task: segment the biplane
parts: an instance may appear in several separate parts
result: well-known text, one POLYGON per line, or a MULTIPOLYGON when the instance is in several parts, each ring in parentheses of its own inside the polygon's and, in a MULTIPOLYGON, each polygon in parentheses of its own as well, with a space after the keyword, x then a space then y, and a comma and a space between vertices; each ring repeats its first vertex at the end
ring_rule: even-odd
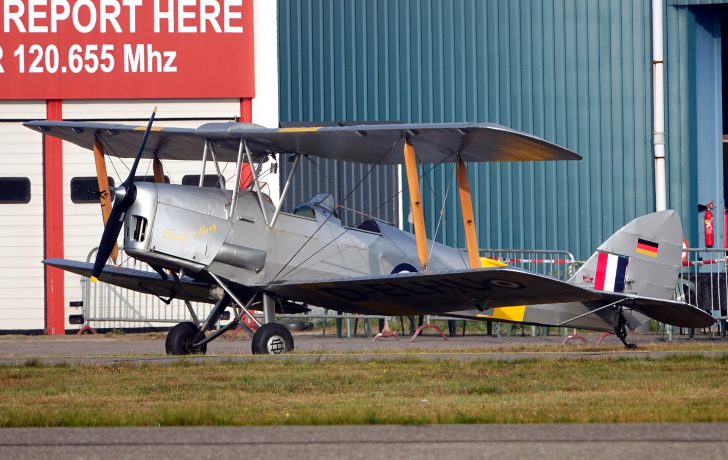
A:
POLYGON ((270 129, 243 123, 209 123, 194 129, 153 128, 154 113, 145 127, 93 122, 31 121, 25 126, 94 151, 105 225, 94 264, 62 259, 45 259, 46 264, 126 288, 162 297, 184 299, 193 320, 175 325, 166 336, 166 351, 170 354, 205 353, 207 344, 232 328, 243 327, 252 335, 252 352, 276 354, 294 349, 293 337, 285 327, 275 321, 276 314, 303 311, 312 305, 344 312, 379 315, 457 314, 463 317, 613 330, 627 347, 627 328, 634 328, 649 318, 681 327, 707 327, 714 318, 692 305, 672 300, 680 262, 682 231, 675 211, 658 212, 634 220, 605 242, 569 282, 508 266, 481 267, 467 173, 467 162, 579 160, 579 154, 534 136, 490 123, 391 124, 270 129), (309 156, 378 165, 404 164, 414 227, 414 234, 374 219, 366 219, 355 227, 342 226, 332 200, 319 196, 288 214, 281 209, 301 158, 309 156), (418 171, 419 163, 454 163, 467 249, 452 248, 427 239, 418 171), (197 186, 135 181, 135 174, 141 158, 150 158, 159 177, 164 159, 202 161, 202 178, 207 163, 234 162, 236 174, 233 190, 197 186), (259 178, 267 161, 286 154, 293 163, 277 205, 262 191, 259 178), (104 158, 110 154, 134 159, 128 176, 121 185, 109 191, 104 158), (109 264, 122 228, 125 254, 148 264, 155 271, 141 271, 109 264), (206 318, 197 317, 190 301, 215 304, 206 318), (240 189, 240 173, 246 163, 253 173, 251 186, 240 189), (222 327, 217 325, 228 307, 235 313, 231 321, 222 327), (263 321, 250 313, 253 305, 262 306, 263 321), (258 326, 254 332, 245 326, 245 316, 258 326))

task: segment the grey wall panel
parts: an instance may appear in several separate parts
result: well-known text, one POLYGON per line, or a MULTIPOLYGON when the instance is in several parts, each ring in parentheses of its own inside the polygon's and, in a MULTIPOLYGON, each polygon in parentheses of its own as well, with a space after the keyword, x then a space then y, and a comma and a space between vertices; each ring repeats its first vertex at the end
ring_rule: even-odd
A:
MULTIPOLYGON (((437 0, 279 0, 281 119, 285 121, 396 120, 408 122, 489 121, 523 130, 574 149, 585 157, 580 163, 471 165, 470 171, 481 247, 560 248, 584 258, 614 230, 636 216, 654 208, 651 148, 651 61, 650 2, 646 0, 521 0, 517 1, 437 0)), ((427 167, 423 183, 428 231, 447 244, 464 245, 455 192, 444 190, 452 176, 452 166, 427 167)))

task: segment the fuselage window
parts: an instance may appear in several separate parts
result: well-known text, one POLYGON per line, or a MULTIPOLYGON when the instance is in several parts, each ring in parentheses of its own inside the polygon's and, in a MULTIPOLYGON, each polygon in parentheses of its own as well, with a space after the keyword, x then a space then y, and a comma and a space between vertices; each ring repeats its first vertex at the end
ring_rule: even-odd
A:
MULTIPOLYGON (((71 199, 73 203, 94 203, 98 204, 100 196, 97 177, 75 177, 71 179, 70 185, 71 199)), ((115 185, 113 178, 109 177, 108 179, 110 188, 113 189, 115 185)))
POLYGON ((306 217, 314 219, 316 218, 314 209, 309 205, 307 204, 299 204, 295 209, 293 213, 295 215, 306 217))
POLYGON ((23 177, 2 177, 0 180, 0 204, 25 204, 30 202, 31 198, 31 190, 30 179, 23 177))

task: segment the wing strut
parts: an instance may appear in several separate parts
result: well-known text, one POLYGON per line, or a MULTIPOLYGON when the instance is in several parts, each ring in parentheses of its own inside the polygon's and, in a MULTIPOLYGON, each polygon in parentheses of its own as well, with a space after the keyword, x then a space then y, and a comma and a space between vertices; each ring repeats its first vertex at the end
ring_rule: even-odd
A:
POLYGON ((153 161, 153 167, 154 183, 165 183, 162 163, 156 153, 155 153, 153 161))
POLYGON ((404 146, 404 155, 406 174, 409 191, 412 217, 414 224, 414 231, 417 248, 418 256, 424 271, 427 271, 428 255, 426 230, 424 220, 424 213, 422 205, 422 200, 415 151, 413 146, 409 139, 406 139, 404 146))
MULTIPOLYGON (((108 177, 103 146, 97 137, 94 143, 94 157, 96 168, 99 195, 103 224, 106 226, 111 210, 111 192, 108 177)), ((118 255, 118 243, 115 243, 111 252, 111 258, 116 264, 118 255)))
POLYGON ((236 173, 230 208, 229 219, 233 222, 237 204, 242 164, 243 146, 244 141, 241 139, 239 143, 236 165, 236 173))
POLYGON ((465 163, 459 156, 456 163, 457 171, 457 179, 460 203, 467 249, 471 268, 481 268, 482 266, 480 261, 476 230, 467 170, 465 163))
POLYGON ((270 224, 270 228, 273 228, 275 224, 279 214, 281 210, 286 196, 287 196, 288 190, 300 159, 301 154, 296 154, 293 165, 287 179, 283 189, 280 196, 278 205, 271 220, 270 224))
MULTIPOLYGON (((265 208, 262 197, 262 189, 260 185, 258 175, 252 159, 252 155, 246 140, 241 141, 244 146, 245 152, 250 169, 253 176, 253 180, 255 184, 256 190, 256 194, 261 210, 262 215, 266 225, 269 225, 269 220, 265 208)), ((236 188, 239 188, 240 184, 240 178, 236 182, 236 188)), ((239 190, 235 192, 239 194, 239 190)))

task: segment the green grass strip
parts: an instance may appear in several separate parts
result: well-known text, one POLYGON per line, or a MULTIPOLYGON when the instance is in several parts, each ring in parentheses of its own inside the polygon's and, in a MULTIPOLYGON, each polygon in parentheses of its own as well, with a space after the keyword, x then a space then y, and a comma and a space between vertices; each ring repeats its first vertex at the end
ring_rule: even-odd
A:
POLYGON ((32 359, 24 366, 0 367, 0 427, 55 426, 260 425, 492 423, 615 422, 728 422, 728 406, 721 403, 725 396, 725 380, 728 373, 728 358, 685 355, 663 359, 571 360, 526 360, 511 362, 480 360, 420 360, 414 357, 397 360, 296 362, 285 359, 218 364, 182 362, 170 365, 113 365, 45 366, 32 359))

